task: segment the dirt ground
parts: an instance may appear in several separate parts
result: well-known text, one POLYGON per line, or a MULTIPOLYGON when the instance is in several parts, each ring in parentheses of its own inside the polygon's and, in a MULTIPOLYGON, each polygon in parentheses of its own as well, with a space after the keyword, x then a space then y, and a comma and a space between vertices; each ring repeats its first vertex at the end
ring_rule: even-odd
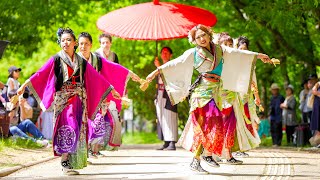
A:
POLYGON ((53 157, 53 153, 52 148, 31 149, 19 149, 7 148, 0 152, 0 170, 6 168, 15 166, 24 165, 28 163, 38 161, 49 157, 53 157))

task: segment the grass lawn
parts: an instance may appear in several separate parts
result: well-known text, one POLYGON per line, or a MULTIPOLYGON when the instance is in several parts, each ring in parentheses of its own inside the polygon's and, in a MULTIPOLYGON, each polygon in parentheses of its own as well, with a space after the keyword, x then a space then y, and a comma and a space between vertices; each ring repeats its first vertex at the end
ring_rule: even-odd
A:
POLYGON ((133 133, 127 133, 123 134, 122 141, 123 144, 158 144, 163 142, 161 141, 157 138, 157 134, 155 133, 137 132, 133 133))
MULTIPOLYGON (((272 147, 273 143, 272 145, 272 139, 270 135, 269 137, 267 137, 261 138, 261 142, 260 147, 272 147)), ((286 134, 283 134, 281 146, 284 147, 297 147, 293 145, 292 144, 288 144, 286 138, 286 134)), ((308 144, 304 146, 303 147, 303 148, 312 147, 310 146, 312 145, 308 144)))
POLYGON ((10 148, 15 149, 37 149, 42 148, 42 146, 36 143, 31 140, 24 139, 18 138, 15 139, 11 138, 4 138, 0 139, 0 151, 4 151, 2 150, 10 148))

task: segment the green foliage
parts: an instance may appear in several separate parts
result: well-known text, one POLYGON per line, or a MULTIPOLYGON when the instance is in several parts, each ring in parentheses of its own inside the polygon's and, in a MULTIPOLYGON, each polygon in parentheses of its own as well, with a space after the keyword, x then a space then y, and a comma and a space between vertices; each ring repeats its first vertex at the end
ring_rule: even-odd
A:
MULTIPOLYGON (((284 88, 288 84, 294 84, 296 97, 298 97, 301 81, 309 74, 316 71, 316 65, 320 65, 320 13, 318 0, 290 0, 286 1, 280 0, 265 1, 257 0, 217 0, 213 1, 185 0, 169 0, 174 2, 197 6, 208 10, 216 14, 218 21, 214 28, 215 32, 229 32, 231 36, 236 37, 244 35, 250 39, 250 50, 265 53, 281 60, 281 66, 275 67, 258 62, 256 71, 262 100, 267 112, 270 95, 269 87, 274 81, 284 88)), ((71 27, 77 35, 85 30, 93 36, 93 51, 99 47, 98 36, 102 32, 96 28, 96 22, 99 17, 113 10, 138 3, 149 2, 148 0, 101 1, 103 0, 89 1, 71 0, 66 2, 62 0, 45 0, 41 1, 29 0, 11 0, 9 1, 0 1, 0 39, 5 39, 11 42, 1 61, 0 73, 0 80, 5 83, 8 75, 7 70, 10 65, 22 67, 21 83, 46 62, 48 58, 60 50, 56 42, 56 30, 60 27, 71 27)), ((145 77, 155 69, 153 63, 155 51, 155 41, 130 41, 114 37, 113 41, 112 50, 118 54, 120 63, 140 76, 145 77)), ((138 84, 129 81, 128 88, 129 98, 134 99, 134 108, 135 114, 148 120, 155 120, 155 109, 153 103, 155 95, 155 84, 151 84, 146 92, 140 92, 138 84)), ((187 49, 192 47, 185 38, 167 41, 159 41, 159 49, 163 46, 170 46, 174 52, 174 58, 179 56, 187 49)), ((187 119, 189 108, 187 101, 179 104, 179 118, 182 126, 187 119)))

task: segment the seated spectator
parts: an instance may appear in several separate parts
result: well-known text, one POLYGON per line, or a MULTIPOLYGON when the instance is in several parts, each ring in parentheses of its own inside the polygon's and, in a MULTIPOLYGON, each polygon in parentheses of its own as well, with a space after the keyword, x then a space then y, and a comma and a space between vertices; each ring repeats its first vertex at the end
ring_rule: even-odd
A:
POLYGON ((45 138, 51 140, 52 138, 54 127, 53 121, 54 117, 54 114, 52 110, 48 110, 44 112, 41 112, 40 118, 40 122, 42 123, 38 123, 40 129, 45 138))
POLYGON ((40 144, 44 146, 48 146, 48 141, 44 139, 44 137, 42 133, 37 129, 33 122, 29 119, 28 118, 32 117, 32 107, 27 103, 26 99, 21 96, 19 98, 16 94, 16 90, 11 90, 8 94, 8 96, 10 100, 8 107, 10 111, 9 115, 10 119, 10 124, 9 135, 16 135, 22 138, 29 139, 40 144), (19 107, 20 109, 20 122, 19 119, 19 107), (27 135, 27 133, 31 134, 33 137, 27 135))

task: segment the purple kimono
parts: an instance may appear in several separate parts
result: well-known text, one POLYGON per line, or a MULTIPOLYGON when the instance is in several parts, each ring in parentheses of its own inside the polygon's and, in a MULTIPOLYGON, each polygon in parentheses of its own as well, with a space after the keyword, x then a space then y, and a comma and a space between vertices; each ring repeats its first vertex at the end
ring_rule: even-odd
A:
POLYGON ((54 111, 54 117, 55 125, 53 137, 53 146, 55 155, 60 155, 63 153, 70 153, 70 158, 69 159, 72 165, 75 169, 79 169, 85 167, 87 163, 87 119, 89 118, 93 119, 98 111, 101 104, 113 88, 109 82, 104 78, 89 64, 83 59, 75 53, 73 63, 68 55, 64 51, 60 51, 57 55, 49 59, 45 65, 28 80, 28 85, 39 103, 43 111, 45 111, 53 105, 54 111))
MULTIPOLYGON (((115 147, 120 146, 121 142, 121 124, 113 116, 107 108, 107 113, 104 117, 101 112, 97 113, 96 117, 92 120, 88 119, 89 137, 89 143, 96 144, 96 143, 101 144, 105 144, 105 147, 109 145, 115 147)), ((103 58, 99 57, 94 54, 91 54, 91 62, 94 68, 108 81, 121 96, 125 95, 126 86, 129 79, 129 70, 120 65, 107 60, 103 58)), ((115 102, 118 113, 121 111, 121 100, 113 98, 110 94, 107 99, 115 102)))

